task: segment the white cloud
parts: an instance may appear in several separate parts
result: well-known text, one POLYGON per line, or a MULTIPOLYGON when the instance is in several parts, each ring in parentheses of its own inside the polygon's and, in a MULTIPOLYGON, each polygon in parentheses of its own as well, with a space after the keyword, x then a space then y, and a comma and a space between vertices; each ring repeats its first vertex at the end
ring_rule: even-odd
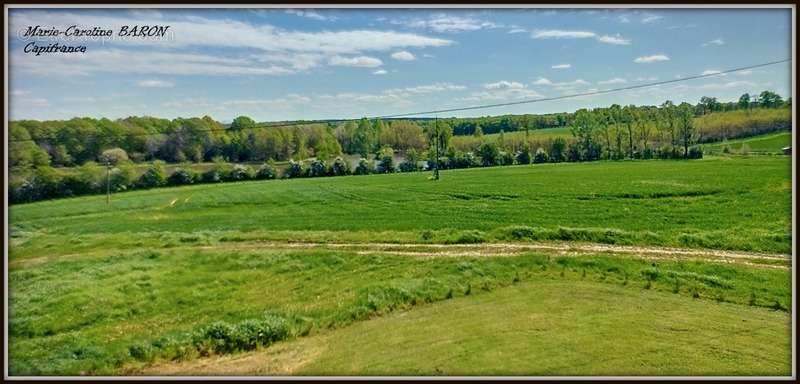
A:
POLYGON ((605 35, 598 37, 598 41, 609 44, 622 45, 629 45, 630 43, 630 39, 627 39, 622 37, 618 34, 615 36, 605 35))
MULTIPOLYGON (((722 72, 718 70, 706 70, 702 72, 702 75, 710 75, 719 74, 722 72)), ((723 76, 726 74, 722 74, 723 76)))
POLYGON ((618 84, 622 84, 627 83, 627 80, 617 77, 616 78, 608 79, 610 80, 599 81, 598 84, 603 85, 618 84))
POLYGON ((552 69, 567 69, 571 68, 571 64, 559 64, 551 66, 552 69))
MULTIPOLYGON (((116 30, 123 25, 147 25, 168 23, 171 27, 163 39, 114 39, 101 42, 85 41, 90 46, 86 54, 80 55, 80 59, 49 56, 32 58, 28 55, 14 55, 10 61, 13 68, 21 68, 28 73, 47 75, 77 74, 86 75, 98 72, 125 72, 153 74, 206 75, 281 75, 307 70, 326 63, 349 63, 337 57, 367 57, 368 52, 378 52, 408 48, 426 48, 452 45, 453 41, 419 34, 377 30, 303 31, 286 30, 267 24, 256 24, 228 19, 211 19, 194 16, 176 16, 172 13, 156 16, 149 12, 125 13, 125 17, 68 12, 31 11, 23 13, 15 13, 9 20, 10 28, 17 29, 29 25, 46 25, 61 29, 73 25, 96 25, 116 30), (242 48, 255 50, 255 53, 226 55, 211 53, 180 53, 184 50, 197 47, 242 48), (146 47, 146 52, 133 48, 146 47)), ((355 60, 354 65, 375 66, 375 61, 355 60)), ((302 16, 314 18, 314 12, 303 11, 302 16)), ((216 52, 202 49, 199 52, 216 52)), ((292 10, 296 15, 301 11, 292 10)))
POLYGON ((592 38, 596 36, 595 32, 583 31, 557 30, 537 30, 532 33, 531 37, 535 39, 571 39, 588 38, 592 38))
POLYGON ((174 84, 170 82, 159 80, 141 80, 136 83, 138 87, 145 88, 170 88, 174 86, 174 84))
POLYGON ((27 60, 20 54, 13 54, 10 62, 11 68, 29 74, 45 76, 84 76, 99 72, 133 74, 180 75, 215 75, 219 76, 240 75, 285 75, 293 72, 289 69, 274 65, 264 65, 248 59, 225 58, 199 54, 171 53, 152 51, 133 54, 126 50, 115 49, 93 50, 91 55, 54 55, 40 56, 33 60, 27 60))
POLYGON ((381 69, 379 70, 373 71, 372 74, 377 75, 384 75, 388 73, 386 70, 381 69))
POLYGON ((607 35, 600 36, 593 32, 589 31, 556 30, 555 30, 537 30, 531 33, 531 37, 535 39, 576 39, 593 38, 602 43, 620 45, 630 45, 630 39, 627 39, 617 34, 615 36, 607 35))
POLYGON ((322 15, 313 10, 305 9, 285 9, 285 13, 322 21, 329 20, 330 18, 322 15))
POLYGON ((552 83, 549 79, 540 77, 535 81, 531 84, 538 85, 551 85, 552 83))
POLYGON ((617 18, 619 22, 624 23, 630 23, 630 20, 628 16, 623 14, 624 15, 619 15, 617 18))
POLYGON ((412 87, 388 89, 383 91, 383 94, 392 95, 396 95, 402 97, 409 97, 412 95, 425 94, 449 91, 458 91, 466 89, 466 86, 443 82, 428 85, 424 85, 412 87))
POLYGON ((445 33, 453 33, 478 30, 488 28, 495 28, 498 26, 491 22, 468 17, 461 17, 443 14, 437 14, 428 19, 416 19, 404 22, 398 21, 392 22, 395 24, 403 24, 409 27, 416 28, 425 28, 430 29, 436 32, 445 33))
POLYGON ((523 28, 513 28, 508 31, 509 34, 523 33, 527 32, 527 30, 523 28))
POLYGON ((412 61, 416 59, 416 57, 411 53, 407 51, 401 51, 391 54, 392 58, 397 60, 406 61, 412 61))
POLYGON ((361 67, 373 68, 381 66, 383 64, 380 59, 366 56, 345 57, 337 55, 330 58, 328 62, 329 65, 338 66, 361 67))
POLYGON ((723 39, 719 38, 703 43, 702 46, 716 45, 720 46, 725 44, 725 42, 723 39))
POLYGON ((635 63, 650 63, 662 61, 668 61, 669 59, 670 58, 666 55, 662 54, 654 54, 656 55, 643 56, 639 57, 634 60, 635 63))
POLYGON ((484 84, 484 88, 489 90, 496 89, 520 89, 525 88, 524 84, 514 81, 508 81, 502 80, 497 82, 484 84))
POLYGON ((663 16, 652 14, 647 14, 641 19, 641 23, 642 23, 646 24, 655 22, 659 20, 663 19, 663 16))
POLYGON ((740 88, 753 87, 757 85, 753 82, 747 81, 729 81, 731 82, 714 83, 702 85, 697 87, 697 89, 704 90, 724 90, 740 88))
POLYGON ((740 71, 736 72, 737 75, 742 76, 750 75, 754 73, 752 70, 742 70, 744 71, 740 71))
POLYGON ((526 85, 516 81, 501 80, 496 82, 483 84, 484 91, 473 92, 468 96, 454 99, 457 101, 475 101, 498 100, 511 100, 518 99, 541 98, 542 95, 526 86, 526 85))
POLYGON ((17 96, 15 97, 25 96, 30 94, 30 91, 24 90, 12 90, 10 93, 11 96, 17 96))
POLYGON ((652 76, 650 77, 638 77, 634 80, 638 82, 645 81, 657 81, 658 79, 658 77, 652 76))

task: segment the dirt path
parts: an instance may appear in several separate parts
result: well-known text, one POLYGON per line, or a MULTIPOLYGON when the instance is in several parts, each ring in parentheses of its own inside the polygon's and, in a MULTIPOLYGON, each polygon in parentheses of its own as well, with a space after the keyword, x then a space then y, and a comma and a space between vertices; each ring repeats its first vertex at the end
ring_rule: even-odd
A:
MULTIPOLYGON (((340 250, 362 255, 371 254, 380 254, 416 257, 492 257, 513 256, 531 252, 570 256, 601 254, 617 255, 657 260, 697 260, 726 263, 734 263, 766 268, 791 268, 792 255, 704 249, 693 249, 649 246, 633 246, 592 243, 557 242, 522 243, 438 244, 414 243, 370 243, 362 242, 354 243, 253 241, 219 243, 208 245, 186 245, 168 248, 172 250, 196 249, 209 251, 232 250, 268 250, 317 249, 340 250)), ((109 250, 91 252, 20 259, 9 262, 9 267, 28 267, 66 258, 107 254, 109 250)))
POLYGON ((633 256, 649 259, 668 259, 672 260, 687 259, 743 264, 769 268, 791 268, 791 255, 703 249, 691 249, 664 247, 611 245, 607 244, 553 242, 549 243, 501 243, 455 244, 393 243, 353 243, 275 242, 246 242, 238 244, 227 244, 221 247, 217 245, 198 247, 202 249, 216 250, 221 248, 250 249, 337 249, 360 254, 380 254, 422 257, 457 257, 461 256, 480 257, 488 257, 511 256, 533 252, 572 256, 595 254, 609 254, 633 256))

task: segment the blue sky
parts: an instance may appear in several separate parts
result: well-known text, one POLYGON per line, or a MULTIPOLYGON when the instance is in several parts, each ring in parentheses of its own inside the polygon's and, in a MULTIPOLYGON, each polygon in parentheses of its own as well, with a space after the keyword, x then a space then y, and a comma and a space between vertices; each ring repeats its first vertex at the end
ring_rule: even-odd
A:
MULTIPOLYGON (((243 114, 261 121, 294 119, 353 118, 551 97, 684 77, 791 57, 791 9, 653 9, 646 9, 254 9, 122 9, 112 10, 64 9, 9 9, 10 118, 62 119, 78 116, 119 118, 137 114, 169 118, 208 115, 224 122, 243 114), (71 25, 118 30, 120 25, 171 25, 164 39, 122 39, 66 42, 88 46, 85 54, 45 54, 38 56, 23 53, 23 47, 34 40, 22 40, 17 32, 33 25, 65 29, 71 25)), ((701 96, 712 96, 724 101, 735 100, 744 92, 756 93, 769 88, 787 98, 791 91, 791 62, 743 72, 618 93, 489 109, 445 114, 449 116, 477 116, 513 113, 551 113, 618 104, 659 104, 665 100, 697 102, 701 96)), ((66 40, 37 41, 38 46, 66 40)))

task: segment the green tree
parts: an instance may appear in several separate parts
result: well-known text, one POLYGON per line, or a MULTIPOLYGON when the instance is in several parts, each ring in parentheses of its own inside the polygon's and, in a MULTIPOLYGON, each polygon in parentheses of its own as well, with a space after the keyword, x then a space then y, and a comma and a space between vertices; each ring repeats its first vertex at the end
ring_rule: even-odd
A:
POLYGON ((743 109, 749 109, 751 100, 749 93, 745 93, 739 97, 737 104, 738 108, 743 109))
POLYGON ((239 116, 234 119, 229 127, 233 131, 239 131, 252 129, 256 127, 256 122, 249 117, 245 116, 239 116))

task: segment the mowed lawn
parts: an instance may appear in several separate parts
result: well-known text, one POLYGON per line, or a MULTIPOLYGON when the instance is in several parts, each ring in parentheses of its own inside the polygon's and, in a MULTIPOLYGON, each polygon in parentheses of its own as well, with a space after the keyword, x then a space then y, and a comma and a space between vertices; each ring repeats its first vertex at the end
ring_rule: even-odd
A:
MULTIPOLYGON (((789 253, 791 246, 791 160, 783 157, 717 157, 693 161, 634 161, 552 164, 443 171, 439 182, 428 181, 429 173, 357 176, 330 178, 260 181, 218 185, 202 185, 115 194, 109 207, 102 195, 11 206, 8 214, 13 237, 32 247, 52 236, 63 236, 68 240, 80 235, 121 234, 128 238, 166 232, 256 232, 297 231, 286 238, 309 236, 316 230, 343 234, 384 232, 378 240, 420 238, 425 231, 478 230, 490 241, 494 232, 516 224, 553 231, 563 228, 581 229, 607 237, 610 242, 789 253)), ((11 248, 12 259, 27 253, 11 248)), ((582 236, 565 236, 562 240, 580 240, 582 236)))
POLYGON ((182 363, 157 365, 141 372, 150 375, 407 375, 434 376, 439 375, 558 376, 607 375, 617 376, 646 375, 788 375, 791 370, 791 349, 790 316, 785 313, 683 298, 667 293, 638 290, 586 281, 572 282, 547 280, 508 287, 480 296, 461 298, 383 317, 324 334, 279 344, 265 350, 233 356, 215 357, 182 363))

